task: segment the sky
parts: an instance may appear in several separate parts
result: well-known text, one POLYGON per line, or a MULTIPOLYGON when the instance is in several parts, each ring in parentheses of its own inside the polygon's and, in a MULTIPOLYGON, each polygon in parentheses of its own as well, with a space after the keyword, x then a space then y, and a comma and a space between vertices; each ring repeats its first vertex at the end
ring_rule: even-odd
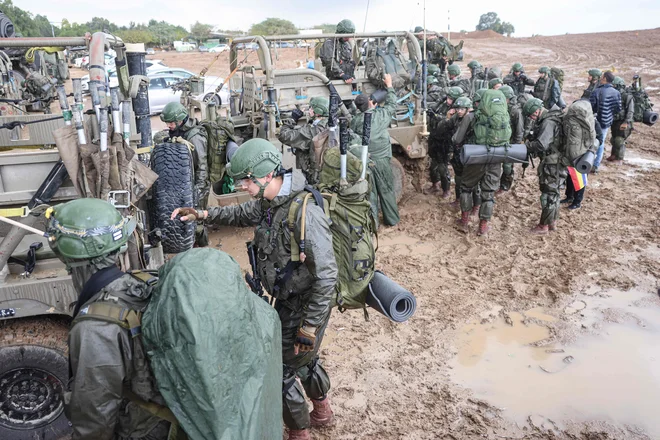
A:
MULTIPOLYGON (((365 15, 367 32, 386 30, 409 30, 423 23, 424 0, 328 0, 324 1, 220 0, 195 0, 188 2, 177 0, 113 0, 98 2, 87 0, 13 0, 14 4, 34 14, 46 15, 51 21, 58 22, 65 18, 71 22, 85 22, 97 15, 119 25, 126 25, 133 20, 138 23, 156 19, 189 28, 196 21, 231 30, 248 30, 251 25, 270 17, 288 19, 301 29, 324 23, 336 23, 345 17, 353 20, 359 32, 365 29, 365 15)), ((514 36, 525 37, 535 34, 550 35, 644 29, 660 27, 660 0, 606 0, 502 1, 483 0, 453 1, 427 0, 426 5, 426 23, 428 29, 446 32, 449 15, 451 31, 474 30, 481 14, 493 11, 504 21, 512 23, 516 30, 514 36)))

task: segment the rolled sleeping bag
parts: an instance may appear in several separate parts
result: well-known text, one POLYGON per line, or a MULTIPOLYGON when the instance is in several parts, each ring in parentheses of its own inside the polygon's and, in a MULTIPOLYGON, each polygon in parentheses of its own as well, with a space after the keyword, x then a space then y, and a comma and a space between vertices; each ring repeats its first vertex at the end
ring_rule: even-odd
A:
POLYGON ((366 304, 381 313, 394 322, 403 322, 408 320, 415 313, 416 307, 416 299, 413 294, 379 271, 375 271, 372 279, 369 285, 369 291, 366 298, 366 304))
POLYGON ((371 94, 370 97, 371 100, 379 104, 385 101, 388 91, 384 89, 378 89, 371 94))
POLYGON ((643 113, 643 123, 646 125, 651 126, 655 124, 657 122, 658 118, 658 113, 648 110, 643 113))
POLYGON ((514 144, 504 147, 492 147, 484 145, 466 144, 461 151, 461 160, 464 165, 482 165, 508 163, 527 163, 527 149, 525 144, 514 144))
POLYGON ((596 156, 593 151, 588 151, 576 160, 575 159, 574 165, 575 163, 575 168, 579 173, 586 174, 590 173, 594 163, 596 156))

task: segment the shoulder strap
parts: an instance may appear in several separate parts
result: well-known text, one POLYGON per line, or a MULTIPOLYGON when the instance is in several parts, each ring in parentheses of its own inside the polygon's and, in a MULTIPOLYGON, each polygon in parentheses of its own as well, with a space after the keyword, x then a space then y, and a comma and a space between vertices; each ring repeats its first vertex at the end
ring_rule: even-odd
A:
POLYGON ((84 285, 74 309, 73 315, 74 319, 78 315, 80 308, 96 294, 112 282, 124 275, 124 273, 115 265, 102 269, 92 275, 88 281, 84 285))
POLYGON ((323 195, 315 188, 307 184, 304 189, 294 199, 290 206, 287 221, 287 226, 291 234, 291 261, 296 262, 300 261, 304 263, 305 241, 306 208, 309 199, 313 197, 317 205, 322 208, 328 216, 328 208, 325 203, 323 195), (299 239, 294 236, 295 227, 298 213, 302 207, 301 218, 301 236, 299 239), (298 197, 303 193, 305 193, 302 198, 298 197))
POLYGON ((72 326, 83 320, 92 319, 99 320, 116 324, 125 329, 129 330, 131 337, 135 338, 141 334, 141 319, 142 313, 135 310, 110 301, 99 301, 91 304, 81 309, 79 314, 73 321, 72 326))

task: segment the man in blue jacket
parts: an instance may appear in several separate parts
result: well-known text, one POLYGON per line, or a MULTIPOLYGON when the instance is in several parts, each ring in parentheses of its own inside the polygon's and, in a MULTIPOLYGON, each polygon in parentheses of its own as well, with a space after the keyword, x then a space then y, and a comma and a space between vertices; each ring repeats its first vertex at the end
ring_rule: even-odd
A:
POLYGON ((594 90, 590 96, 590 100, 596 119, 602 130, 603 134, 601 143, 597 151, 597 155, 592 170, 593 173, 597 173, 603 157, 605 139, 614 119, 621 110, 621 93, 613 87, 613 83, 615 76, 611 71, 606 71, 601 78, 601 84, 594 90))

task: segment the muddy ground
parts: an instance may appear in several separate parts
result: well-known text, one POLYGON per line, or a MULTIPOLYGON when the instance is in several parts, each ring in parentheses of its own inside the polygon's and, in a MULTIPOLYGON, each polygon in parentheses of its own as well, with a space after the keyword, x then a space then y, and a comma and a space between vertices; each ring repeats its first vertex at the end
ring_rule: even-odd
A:
MULTIPOLYGON (((416 295, 419 310, 409 322, 395 325, 373 311, 367 323, 360 311, 333 314, 321 355, 333 382, 331 397, 337 421, 334 428, 313 431, 314 439, 590 439, 660 439, 660 421, 643 409, 653 407, 660 394, 660 347, 649 342, 632 352, 626 349, 660 337, 658 286, 659 272, 660 128, 636 124, 623 166, 603 166, 599 174, 590 176, 582 210, 562 212, 558 230, 542 238, 526 233, 539 221, 540 207, 535 169, 529 168, 523 178, 516 168, 516 184, 508 194, 498 197, 490 234, 482 239, 474 234, 462 235, 452 226, 458 214, 450 209, 448 201, 418 193, 409 186, 400 206, 401 224, 380 230, 377 267, 416 295), (581 386, 585 367, 595 373, 583 381, 595 380, 599 394, 581 386), (507 391, 517 393, 523 405, 507 405, 507 391), (472 374, 472 368, 484 368, 484 374, 472 374), (521 362, 532 374, 521 374, 521 362), (622 389, 611 388, 612 383, 623 383, 622 389), (628 401, 625 412, 616 405, 628 401), (640 389, 639 376, 648 378, 640 389)), ((471 58, 506 72, 513 62, 521 61, 532 78, 541 65, 560 66, 567 73, 563 92, 568 103, 582 95, 589 68, 613 69, 629 83, 633 73, 641 74, 653 100, 660 107, 660 29, 646 31, 517 39, 508 38, 465 40, 463 69, 471 58)), ((230 253, 247 269, 243 243, 251 237, 250 229, 223 228, 212 234, 213 244, 230 253)), ((151 57, 162 59, 169 65, 199 70, 213 59, 215 54, 159 53, 151 57)), ((278 55, 278 67, 292 67, 307 56, 306 49, 282 49, 278 55)), ((208 74, 226 76, 229 71, 227 54, 222 54, 208 74)))

